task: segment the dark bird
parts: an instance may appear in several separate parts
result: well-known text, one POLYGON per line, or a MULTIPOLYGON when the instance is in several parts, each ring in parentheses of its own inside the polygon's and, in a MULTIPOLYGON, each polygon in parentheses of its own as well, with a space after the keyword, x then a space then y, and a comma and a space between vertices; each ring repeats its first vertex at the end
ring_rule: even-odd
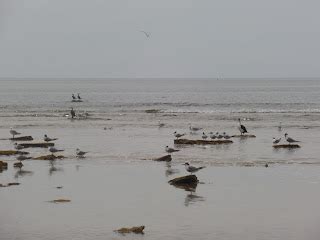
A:
POLYGON ((288 135, 286 132, 285 135, 284 134, 286 140, 289 144, 297 142, 301 142, 293 139, 294 138, 288 137, 288 135))
POLYGON ((240 118, 238 119, 239 123, 239 127, 238 128, 242 136, 244 133, 248 133, 248 132, 245 126, 241 124, 241 122, 240 118))
POLYGON ((144 33, 147 38, 148 38, 152 35, 151 34, 145 31, 141 30, 139 31, 143 33, 144 33))

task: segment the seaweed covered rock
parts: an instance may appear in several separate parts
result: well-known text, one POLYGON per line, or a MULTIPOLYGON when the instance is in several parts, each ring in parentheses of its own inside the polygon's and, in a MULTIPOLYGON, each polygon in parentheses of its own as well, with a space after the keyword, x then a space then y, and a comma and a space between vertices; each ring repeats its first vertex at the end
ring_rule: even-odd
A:
POLYGON ((273 145, 273 148, 277 148, 275 149, 282 148, 287 148, 291 149, 296 148, 300 148, 300 145, 296 144, 281 144, 277 145, 273 145))
POLYGON ((238 135, 234 135, 231 137, 238 138, 255 138, 256 136, 252 134, 246 134, 240 135, 242 134, 238 135))
POLYGON ((22 137, 9 138, 9 140, 14 141, 32 141, 33 139, 33 137, 31 136, 20 136, 22 137))
POLYGON ((145 226, 139 226, 135 227, 127 228, 128 227, 121 228, 117 230, 114 231, 122 234, 133 233, 137 234, 141 234, 145 233, 143 232, 145 228, 145 226))
POLYGON ((50 155, 46 155, 33 158, 35 160, 53 160, 66 158, 64 156, 60 155, 56 156, 51 154, 50 155))
POLYGON ((20 183, 14 182, 10 183, 4 184, 0 184, 0 187, 4 187, 15 186, 20 185, 20 183))
POLYGON ((56 203, 67 203, 72 201, 68 199, 56 199, 49 202, 56 203))
POLYGON ((18 155, 25 155, 30 153, 28 152, 13 150, 0 150, 0 155, 5 155, 7 156, 20 154, 18 155))
POLYGON ((197 145, 208 145, 225 144, 229 144, 234 142, 231 140, 201 140, 197 139, 199 140, 180 139, 175 139, 174 142, 174 144, 180 144, 197 145))
POLYGON ((198 179, 197 179, 196 175, 185 175, 187 176, 178 177, 173 179, 168 182, 169 184, 174 185, 187 185, 185 184, 189 185, 196 184, 198 183, 198 179))
POLYGON ((24 148, 47 148, 51 146, 54 146, 54 143, 50 142, 43 142, 41 143, 22 143, 18 144, 18 146, 22 146, 24 148))
POLYGON ((155 161, 163 161, 168 162, 172 161, 172 159, 171 155, 166 155, 158 158, 152 159, 155 161))

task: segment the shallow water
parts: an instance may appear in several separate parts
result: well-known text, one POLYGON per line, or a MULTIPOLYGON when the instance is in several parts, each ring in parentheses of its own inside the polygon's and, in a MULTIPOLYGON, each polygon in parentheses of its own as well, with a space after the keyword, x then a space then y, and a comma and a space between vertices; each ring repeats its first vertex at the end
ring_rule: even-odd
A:
MULTIPOLYGON (((146 225, 145 236, 127 235, 128 239, 319 239, 318 223, 320 219, 318 211, 320 174, 319 146, 320 86, 317 80, 231 80, 227 81, 191 80, 35 80, 24 80, 1 80, 0 127, 0 139, 10 138, 9 130, 11 126, 25 135, 32 135, 36 141, 40 141, 45 133, 52 137, 57 137, 56 147, 66 150, 62 153, 68 158, 53 162, 31 160, 24 161, 23 172, 13 168, 14 157, 0 157, 9 163, 9 169, 0 173, 0 183, 19 181, 21 185, 0 189, 0 239, 124 239, 112 230, 125 226, 146 225), (243 123, 256 138, 242 139, 233 138, 233 144, 216 146, 174 146, 172 133, 176 130, 187 133, 187 138, 200 139, 202 134, 189 135, 188 123, 203 127, 206 132, 226 131, 229 135, 238 134, 237 120, 240 116, 243 123), (201 182, 194 193, 175 188, 166 182, 172 178, 186 173, 182 165, 186 161, 207 167, 197 174, 201 182), (301 148, 294 150, 272 149, 271 138, 283 136, 285 132, 300 141, 301 148), (172 164, 154 162, 149 159, 165 155, 165 145, 173 146, 181 150, 174 154, 172 164), (65 117, 72 105, 77 112, 89 112, 89 119, 72 121, 65 117), (75 151, 77 147, 89 152, 86 159, 75 159, 75 151), (79 93, 83 96, 84 103, 71 103, 71 93, 79 93), (60 197, 70 198, 72 203, 56 204, 47 202, 60 197), (158 120, 166 124, 163 128, 157 128, 158 120), (280 132, 277 127, 281 120, 283 128, 280 132), (156 113, 145 113, 154 108, 156 113), (269 168, 264 167, 265 162, 269 164, 269 168), (63 189, 55 189, 62 184, 63 189)), ((29 149, 31 157, 48 154, 48 149, 29 149)), ((0 150, 13 149, 13 144, 7 140, 0 140, 0 150)))

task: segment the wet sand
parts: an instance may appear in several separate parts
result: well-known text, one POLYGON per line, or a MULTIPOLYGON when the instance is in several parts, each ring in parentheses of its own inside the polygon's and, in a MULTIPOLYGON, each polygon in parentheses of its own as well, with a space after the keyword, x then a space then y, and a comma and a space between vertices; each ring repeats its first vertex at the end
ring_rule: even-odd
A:
MULTIPOLYGON (((317 153, 315 144, 318 140, 312 131, 295 129, 295 135, 300 136, 303 141, 301 150, 273 150, 269 140, 273 132, 262 129, 254 129, 258 138, 245 140, 233 139, 234 143, 227 146, 175 146, 182 151, 174 154, 172 163, 160 163, 144 159, 165 155, 164 145, 173 145, 172 128, 159 129, 154 127, 116 127, 110 131, 93 127, 83 128, 75 124, 73 128, 27 128, 18 130, 28 135, 32 135, 37 139, 41 139, 44 132, 50 136, 59 138, 55 145, 66 150, 62 153, 68 158, 61 160, 57 160, 52 164, 48 161, 24 160, 23 172, 13 168, 14 157, 0 157, 9 162, 9 169, 0 173, 0 183, 19 182, 20 186, 0 188, 0 225, 1 239, 89 239, 124 239, 122 236, 112 231, 121 227, 146 225, 144 236, 127 235, 125 239, 292 239, 318 239, 320 233, 317 227, 320 217, 318 212, 320 177, 319 172, 320 166, 316 158, 317 153), (201 182, 194 193, 173 187, 167 183, 170 179, 187 174, 182 165, 186 160, 197 166, 203 165, 207 167, 196 174, 201 182), (77 159, 74 152, 76 147, 90 152, 85 159, 77 159), (61 198, 71 199, 70 203, 55 204, 48 201, 61 198), (264 167, 265 162, 269 162, 269 168, 264 167), (248 162, 254 165, 246 168, 248 162)), ((48 149, 26 149, 34 156, 48 154, 48 149)), ((2 149, 12 148, 12 143, 2 140, 2 149)), ((6 137, 8 130, 0 128, 0 134, 6 137)), ((193 138, 201 137, 193 134, 193 138)))

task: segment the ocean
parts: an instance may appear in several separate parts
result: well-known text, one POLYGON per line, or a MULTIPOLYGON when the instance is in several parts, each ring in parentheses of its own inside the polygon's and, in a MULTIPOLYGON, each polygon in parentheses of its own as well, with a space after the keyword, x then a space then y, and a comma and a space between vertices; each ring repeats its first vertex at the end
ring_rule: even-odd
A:
MULTIPOLYGON (((12 167, 15 157, 1 156, 0 160, 9 161, 9 169, 0 173, 0 183, 19 181, 21 185, 0 189, 0 239, 125 239, 112 230, 125 226, 146 225, 145 235, 127 235, 126 239, 312 239, 319 239, 318 225, 320 214, 316 211, 320 197, 319 191, 320 179, 319 139, 320 131, 320 81, 316 79, 2 79, 0 91, 0 150, 13 149, 13 143, 8 140, 10 127, 25 135, 32 135, 36 142, 42 141, 44 134, 58 138, 54 146, 64 150, 65 159, 53 162, 29 160, 23 162, 26 173, 12 167), (186 134, 186 138, 201 139, 202 132, 225 132, 230 135, 239 134, 238 117, 255 138, 232 138, 233 144, 185 146, 173 144, 173 131, 186 134), (200 182, 195 193, 175 188, 167 183, 170 179, 187 174, 182 164, 189 161, 192 165, 207 167, 196 174, 200 182), (299 141, 300 149, 273 149, 272 137, 281 138, 285 144, 284 133, 299 141), (171 163, 159 163, 150 160, 167 154, 164 149, 168 145, 181 151, 173 154, 171 163), (53 204, 47 201, 62 197, 72 199, 71 203, 53 204), (89 114, 86 118, 69 119, 71 107, 78 114, 89 114), (84 160, 75 157, 75 148, 89 152, 84 160), (189 125, 204 128, 197 134, 190 134, 189 125), (72 102, 72 93, 82 97, 82 102, 72 102), (159 129, 159 121, 165 125, 159 129)), ((32 157, 49 154, 48 149, 27 149, 32 157)))

